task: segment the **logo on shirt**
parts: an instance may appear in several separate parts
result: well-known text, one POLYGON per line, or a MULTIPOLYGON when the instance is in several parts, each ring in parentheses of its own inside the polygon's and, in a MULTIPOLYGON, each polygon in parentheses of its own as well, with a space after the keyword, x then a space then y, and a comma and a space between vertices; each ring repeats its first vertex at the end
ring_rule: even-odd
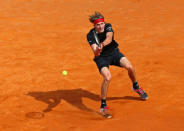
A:
POLYGON ((108 27, 107 29, 108 31, 112 31, 112 27, 108 27))

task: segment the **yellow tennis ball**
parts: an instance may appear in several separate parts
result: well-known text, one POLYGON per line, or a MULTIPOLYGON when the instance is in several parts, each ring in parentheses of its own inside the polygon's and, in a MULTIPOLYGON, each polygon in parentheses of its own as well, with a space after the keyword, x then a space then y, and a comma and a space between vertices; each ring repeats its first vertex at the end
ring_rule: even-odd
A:
POLYGON ((63 73, 62 74, 65 76, 69 73, 65 70, 61 72, 63 73))

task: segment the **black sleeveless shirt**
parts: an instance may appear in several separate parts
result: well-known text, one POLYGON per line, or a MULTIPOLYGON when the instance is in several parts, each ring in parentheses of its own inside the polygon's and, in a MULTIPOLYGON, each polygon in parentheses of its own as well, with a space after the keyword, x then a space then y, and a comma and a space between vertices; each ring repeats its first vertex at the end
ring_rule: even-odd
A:
MULTIPOLYGON (((101 56, 106 56, 111 55, 111 54, 114 50, 114 49, 118 47, 118 43, 114 40, 114 36, 113 34, 112 42, 109 44, 103 47, 103 49, 100 55, 101 56)), ((104 41, 106 38, 106 36, 107 32, 111 32, 115 33, 114 32, 110 23, 106 23, 105 25, 104 32, 102 33, 97 34, 97 35, 99 39, 100 43, 104 41)), ((95 44, 96 44, 96 42, 93 32, 95 29, 96 28, 92 28, 87 35, 87 40, 90 45, 95 44)))

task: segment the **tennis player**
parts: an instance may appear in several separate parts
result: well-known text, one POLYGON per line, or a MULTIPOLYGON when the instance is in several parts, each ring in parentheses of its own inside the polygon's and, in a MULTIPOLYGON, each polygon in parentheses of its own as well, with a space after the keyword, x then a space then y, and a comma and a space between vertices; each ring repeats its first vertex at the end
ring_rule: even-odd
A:
POLYGON ((91 48, 94 53, 94 61, 96 64, 100 73, 103 77, 104 78, 102 83, 101 92, 101 101, 100 112, 105 113, 108 109, 106 102, 108 88, 111 78, 111 74, 109 70, 109 66, 112 65, 124 68, 128 71, 128 75, 130 79, 132 82, 133 87, 132 88, 135 92, 139 94, 141 98, 145 100, 149 98, 145 91, 141 88, 140 88, 136 78, 135 70, 130 62, 125 56, 123 53, 121 53, 118 47, 118 43, 114 40, 114 32, 111 24, 104 21, 104 17, 101 13, 97 12, 95 12, 95 13, 89 16, 89 20, 93 25, 94 26, 89 32, 87 35, 87 40, 91 48), (98 45, 98 41, 97 43, 94 33, 95 32, 96 33, 99 40, 100 45, 98 45))

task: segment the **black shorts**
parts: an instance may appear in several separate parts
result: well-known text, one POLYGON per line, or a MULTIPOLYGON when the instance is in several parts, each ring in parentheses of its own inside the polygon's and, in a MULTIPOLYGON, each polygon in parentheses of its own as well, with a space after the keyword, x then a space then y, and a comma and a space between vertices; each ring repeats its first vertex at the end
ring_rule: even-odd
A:
POLYGON ((99 70, 99 73, 103 67, 108 67, 109 69, 109 65, 113 65, 121 67, 120 66, 120 60, 122 57, 126 57, 118 50, 120 49, 116 48, 114 50, 110 55, 106 56, 96 56, 94 59, 95 62, 99 70))

